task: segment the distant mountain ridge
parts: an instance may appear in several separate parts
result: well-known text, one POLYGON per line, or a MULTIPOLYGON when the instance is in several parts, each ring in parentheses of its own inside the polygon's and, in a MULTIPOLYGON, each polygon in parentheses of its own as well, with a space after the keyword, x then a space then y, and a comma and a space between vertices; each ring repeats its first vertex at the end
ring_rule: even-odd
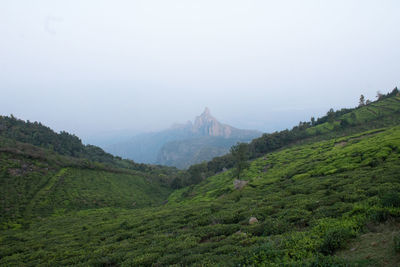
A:
POLYGON ((209 108, 206 107, 202 114, 196 117, 193 124, 190 120, 185 124, 175 124, 169 129, 184 129, 189 131, 195 136, 203 136, 222 137, 226 138, 241 137, 247 138, 246 137, 255 133, 255 132, 260 133, 259 131, 238 129, 232 126, 219 122, 216 118, 211 115, 209 108))
POLYGON ((196 117, 194 124, 192 128, 192 131, 201 135, 208 136, 221 136, 226 138, 230 137, 234 128, 228 125, 223 124, 219 122, 212 116, 211 116, 210 112, 208 108, 205 108, 204 112, 200 115, 201 116, 196 117))
POLYGON ((107 151, 115 155, 131 159, 137 162, 148 163, 154 163, 185 168, 193 164, 212 159, 213 157, 220 156, 228 152, 230 147, 237 142, 246 142, 261 135, 261 132, 253 130, 244 130, 219 122, 216 118, 212 116, 209 108, 205 108, 204 112, 195 118, 194 122, 189 121, 184 124, 174 124, 170 128, 163 131, 137 135, 127 142, 115 144, 104 148, 107 151))

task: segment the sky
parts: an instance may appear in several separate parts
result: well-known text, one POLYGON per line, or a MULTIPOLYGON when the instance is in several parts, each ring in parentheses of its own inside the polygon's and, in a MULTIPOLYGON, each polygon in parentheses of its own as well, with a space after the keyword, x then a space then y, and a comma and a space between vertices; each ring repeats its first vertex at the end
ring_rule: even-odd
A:
POLYGON ((216 119, 239 128, 256 129, 266 132, 290 128, 299 122, 323 115, 331 108, 355 107, 361 93, 373 101, 378 90, 385 93, 400 85, 400 0, 338 0, 334 1, 262 0, 84 0, 1 0, 0 5, 0 115, 13 115, 24 120, 39 121, 57 131, 64 130, 76 134, 85 140, 105 134, 134 133, 164 129, 175 123, 190 121, 208 106, 216 119))

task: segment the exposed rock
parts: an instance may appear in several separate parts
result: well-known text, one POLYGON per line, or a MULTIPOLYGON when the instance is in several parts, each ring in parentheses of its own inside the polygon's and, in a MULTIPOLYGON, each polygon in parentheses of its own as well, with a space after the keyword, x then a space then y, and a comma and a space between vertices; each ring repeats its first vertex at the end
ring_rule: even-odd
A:
POLYGON ((248 181, 240 180, 236 179, 233 181, 234 187, 237 190, 243 189, 242 188, 248 184, 248 181))
POLYGON ((344 141, 336 143, 335 142, 335 147, 342 147, 346 145, 348 143, 344 141))
POLYGON ((221 136, 227 138, 232 134, 233 127, 223 124, 219 122, 212 116, 211 117, 210 110, 206 107, 204 111, 200 116, 196 117, 195 121, 193 125, 192 131, 196 133, 201 133, 202 135, 211 136, 221 136))
POLYGON ((173 125, 172 127, 162 131, 142 134, 137 135, 123 142, 107 146, 105 148, 107 152, 142 163, 147 163, 174 166, 178 168, 185 169, 194 164, 200 163, 228 153, 230 148, 238 142, 247 142, 262 135, 260 131, 239 129, 221 122, 211 115, 210 111, 207 107, 202 114, 196 117, 194 122, 189 121, 186 123, 173 125))
POLYGON ((12 168, 8 169, 9 174, 12 176, 21 176, 23 174, 23 170, 18 168, 12 168))
POLYGON ((258 219, 255 217, 251 217, 249 220, 249 224, 251 225, 252 224, 258 223, 258 219))
POLYGON ((243 232, 240 230, 236 232, 235 233, 235 234, 241 236, 246 237, 247 235, 247 233, 243 232))

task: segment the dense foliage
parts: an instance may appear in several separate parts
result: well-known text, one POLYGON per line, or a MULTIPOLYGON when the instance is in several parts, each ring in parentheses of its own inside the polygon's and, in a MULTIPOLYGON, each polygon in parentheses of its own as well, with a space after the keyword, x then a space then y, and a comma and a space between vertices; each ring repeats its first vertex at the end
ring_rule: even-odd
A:
POLYGON ((86 159, 90 161, 108 164, 109 166, 126 168, 141 171, 148 172, 156 170, 170 174, 178 171, 175 168, 153 165, 142 164, 136 163, 131 160, 124 160, 119 157, 115 157, 96 146, 90 145, 84 145, 80 139, 76 136, 63 131, 59 133, 54 132, 52 129, 43 125, 39 122, 31 122, 18 119, 11 115, 10 117, 6 116, 0 116, 0 137, 11 140, 34 145, 57 153, 66 156, 86 159))
MULTIPOLYGON (((0 135, 21 142, 33 144, 33 145, 51 149, 60 154, 63 155, 78 157, 82 156, 85 152, 85 147, 77 136, 68 133, 63 131, 59 133, 54 132, 54 131, 38 122, 25 121, 18 119, 11 115, 10 117, 4 116, 0 116, 0 135)), ((104 155, 104 161, 112 161, 112 156, 110 155, 104 155)), ((93 154, 97 154, 96 151, 92 151, 93 154)))

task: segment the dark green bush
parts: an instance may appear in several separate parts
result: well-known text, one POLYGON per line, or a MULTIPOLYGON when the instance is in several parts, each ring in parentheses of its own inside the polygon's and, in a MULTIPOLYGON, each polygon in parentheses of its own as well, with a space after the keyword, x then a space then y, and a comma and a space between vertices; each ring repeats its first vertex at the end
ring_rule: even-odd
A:
POLYGON ((344 261, 331 256, 320 256, 318 255, 313 259, 303 264, 302 266, 313 267, 348 267, 349 265, 348 263, 344 262, 344 261))
POLYGON ((124 230, 128 230, 134 228, 126 221, 122 221, 124 222, 120 223, 120 228, 124 230))
POLYGON ((250 254, 245 256, 242 262, 244 266, 256 266, 261 265, 264 263, 270 263, 278 261, 282 261, 282 257, 284 256, 284 251, 280 250, 277 249, 272 242, 266 242, 264 243, 259 245, 252 250, 252 251, 248 253, 250 254))
POLYGON ((400 195, 398 192, 394 191, 390 191, 385 193, 381 196, 381 200, 382 206, 387 207, 400 207, 400 195))
POLYGON ((264 224, 262 223, 257 223, 259 224, 255 224, 250 226, 245 230, 248 232, 254 235, 259 236, 263 235, 264 233, 264 224))
POLYGON ((384 209, 376 209, 371 213, 370 218, 375 222, 384 222, 388 220, 390 215, 388 211, 384 209))
POLYGON ((319 248, 319 252, 320 252, 326 255, 332 254, 335 250, 341 248, 345 245, 346 241, 353 237, 351 230, 346 228, 337 227, 328 230, 323 237, 323 241, 320 247, 319 248))

